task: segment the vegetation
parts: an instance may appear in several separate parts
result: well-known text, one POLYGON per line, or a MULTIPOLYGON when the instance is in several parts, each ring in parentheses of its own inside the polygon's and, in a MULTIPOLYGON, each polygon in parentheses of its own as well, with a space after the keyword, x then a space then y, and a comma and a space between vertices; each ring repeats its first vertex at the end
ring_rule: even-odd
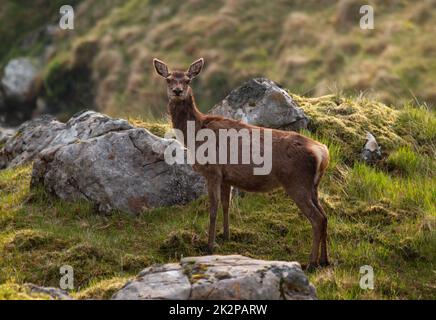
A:
MULTIPOLYGON (((154 77, 151 62, 153 57, 158 56, 172 65, 186 66, 199 56, 205 56, 206 66, 203 75, 194 82, 196 94, 203 111, 207 110, 245 80, 257 76, 267 76, 297 94, 316 96, 342 93, 348 95, 363 93, 371 99, 397 106, 412 102, 416 105, 436 105, 436 64, 434 59, 436 47, 432 37, 436 33, 434 21, 436 12, 434 1, 390 1, 372 0, 364 3, 373 5, 375 12, 375 30, 363 30, 359 28, 359 8, 362 3, 357 0, 323 1, 321 6, 317 0, 278 1, 246 0, 239 1, 225 0, 210 1, 204 0, 171 1, 119 0, 102 1, 83 0, 71 2, 75 9, 75 31, 58 30, 52 38, 47 61, 44 65, 43 80, 46 97, 56 112, 73 114, 78 107, 91 106, 113 116, 139 116, 147 119, 160 118, 165 111, 164 87, 158 78, 154 77)), ((59 1, 44 0, 32 1, 18 1, 6 0, 0 17, 5 27, 0 32, 0 36, 5 42, 0 51, 0 60, 4 63, 10 58, 24 54, 38 56, 45 54, 44 43, 48 39, 35 37, 36 32, 48 23, 55 24, 59 18, 59 1), (34 42, 25 40, 34 37, 34 42)))
MULTIPOLYGON (((421 108, 406 107, 394 110, 379 103, 360 98, 349 98, 335 95, 316 98, 294 97, 312 118, 312 128, 304 133, 327 143, 333 160, 321 187, 320 198, 329 218, 329 247, 332 266, 314 271, 308 275, 316 287, 320 299, 391 299, 436 298, 435 276, 436 268, 436 193, 435 146, 436 136, 432 126, 436 118, 434 112, 421 108), (373 132, 380 141, 385 159, 373 166, 358 162, 358 154, 364 142, 365 130, 373 132), (364 290, 359 287, 359 268, 364 265, 372 265, 375 273, 375 290, 364 290)), ((158 208, 134 217, 118 212, 108 215, 99 215, 88 202, 69 203, 53 198, 40 189, 30 190, 31 165, 0 171, 0 298, 30 298, 22 284, 28 282, 48 286, 59 286, 59 267, 65 264, 73 266, 75 273, 75 288, 71 295, 81 299, 96 298, 108 298, 130 278, 148 265, 176 261, 182 256, 205 254, 206 234, 208 220, 206 196, 185 206, 158 208)), ((281 190, 266 194, 249 194, 234 199, 231 211, 231 241, 223 242, 219 232, 217 254, 239 254, 262 259, 306 261, 310 252, 311 236, 310 224, 300 214, 294 203, 281 190)), ((131 123, 151 130, 161 136, 169 124, 130 119, 131 123)))

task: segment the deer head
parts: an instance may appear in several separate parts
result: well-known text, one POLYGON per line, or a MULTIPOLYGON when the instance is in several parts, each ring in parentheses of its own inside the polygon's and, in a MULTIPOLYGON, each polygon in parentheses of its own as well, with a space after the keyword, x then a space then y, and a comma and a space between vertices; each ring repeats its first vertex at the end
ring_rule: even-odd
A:
POLYGON ((187 71, 181 71, 175 70, 170 72, 168 66, 164 62, 160 60, 155 58, 153 61, 154 66, 157 74, 161 76, 166 79, 167 83, 167 92, 169 100, 184 100, 189 96, 190 92, 190 84, 191 80, 197 76, 201 71, 203 67, 204 63, 204 59, 200 58, 191 64, 187 71))

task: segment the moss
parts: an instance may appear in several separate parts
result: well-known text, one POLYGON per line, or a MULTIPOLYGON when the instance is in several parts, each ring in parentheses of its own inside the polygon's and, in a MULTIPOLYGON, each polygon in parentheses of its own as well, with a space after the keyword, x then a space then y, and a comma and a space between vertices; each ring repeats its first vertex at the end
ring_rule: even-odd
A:
POLYGON ((44 85, 48 95, 54 97, 63 95, 68 89, 68 83, 66 75, 70 66, 70 62, 67 57, 63 56, 52 60, 50 62, 46 68, 44 76, 44 85))
POLYGON ((49 295, 40 293, 30 293, 28 289, 24 286, 14 283, 5 283, 0 285, 0 300, 51 300, 51 297, 49 295))
POLYGON ((173 232, 169 234, 167 238, 159 247, 159 251, 165 255, 169 257, 179 258, 189 256, 194 256, 201 253, 201 249, 203 245, 200 241, 198 235, 192 232, 183 230, 183 231, 173 232))
POLYGON ((401 135, 392 129, 400 113, 400 112, 380 103, 363 99, 359 100, 354 100, 335 95, 331 95, 315 98, 307 98, 293 95, 294 98, 310 118, 309 130, 321 137, 328 137, 328 140, 341 147, 341 154, 348 163, 351 163, 358 159, 363 146, 366 141, 366 132, 369 131, 375 136, 385 153, 388 153, 394 149, 408 144, 401 135))
POLYGON ((68 242, 62 239, 58 239, 47 233, 35 230, 30 230, 26 229, 17 231, 13 237, 10 242, 5 245, 5 249, 9 251, 15 250, 20 252, 24 252, 28 251, 37 250, 41 248, 49 249, 53 249, 53 250, 67 246, 68 242))
POLYGON ((208 265, 204 264, 200 264, 193 262, 195 263, 189 263, 184 265, 183 268, 183 272, 189 279, 190 283, 195 283, 201 280, 205 279, 209 279, 209 275, 205 273, 208 269, 208 265))
POLYGON ((198 282, 200 280, 204 279, 208 279, 209 277, 208 275, 204 274, 192 274, 190 279, 192 284, 193 283, 198 282))
POLYGON ((151 264, 149 257, 145 256, 130 254, 125 254, 121 259, 122 270, 124 271, 131 272, 138 272, 151 264))
MULTIPOLYGON (((242 242, 248 244, 256 243, 257 237, 256 233, 249 230, 243 230, 238 228, 232 227, 230 229, 230 241, 238 242, 242 242)), ((217 235, 218 239, 222 239, 223 238, 223 234, 221 233, 217 235)))
POLYGON ((280 221, 274 220, 272 220, 267 223, 268 228, 270 229, 272 233, 277 234, 284 237, 285 236, 286 236, 289 231, 289 230, 286 224, 280 221))
POLYGON ((133 126, 146 129, 150 131, 152 133, 160 137, 164 137, 166 133, 170 131, 171 130, 171 126, 167 123, 150 122, 139 119, 129 118, 129 121, 133 126))
POLYGON ((116 277, 100 281, 93 281, 88 287, 77 293, 72 295, 74 298, 82 300, 92 299, 103 300, 107 300, 111 298, 116 291, 120 290, 129 279, 130 278, 124 277, 116 277))

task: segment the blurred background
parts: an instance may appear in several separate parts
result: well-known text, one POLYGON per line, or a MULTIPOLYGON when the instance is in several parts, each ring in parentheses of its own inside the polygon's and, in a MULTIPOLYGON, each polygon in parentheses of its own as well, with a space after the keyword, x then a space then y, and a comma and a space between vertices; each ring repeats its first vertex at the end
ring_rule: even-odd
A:
POLYGON ((204 112, 209 109, 245 80, 257 76, 269 77, 298 95, 315 96, 336 93, 365 96, 399 108, 406 103, 423 104, 431 108, 436 105, 436 0, 415 1, 409 0, 380 1, 376 0, 279 0, 275 1, 253 0, 187 0, 183 1, 133 0, 0 0, 0 127, 16 126, 33 117, 47 113, 56 115, 60 120, 65 120, 81 109, 94 109, 113 116, 129 116, 152 120, 162 118, 166 111, 166 87, 164 81, 156 76, 152 68, 152 57, 158 57, 172 66, 185 68, 198 57, 204 57, 206 62, 204 72, 193 84, 197 101, 204 112), (74 30, 59 29, 60 7, 66 2, 75 9, 74 30), (375 25, 374 30, 361 30, 359 7, 367 3, 374 7, 375 25))

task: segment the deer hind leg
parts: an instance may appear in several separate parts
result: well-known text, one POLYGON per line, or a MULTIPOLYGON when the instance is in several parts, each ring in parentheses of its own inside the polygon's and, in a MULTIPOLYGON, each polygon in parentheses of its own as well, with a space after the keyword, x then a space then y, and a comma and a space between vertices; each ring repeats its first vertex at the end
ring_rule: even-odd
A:
POLYGON ((229 222, 229 208, 231 200, 231 186, 226 184, 222 184, 221 187, 221 202, 223 210, 223 232, 224 240, 228 241, 230 239, 229 222))
POLYGON ((314 194, 312 201, 324 218, 321 238, 321 246, 320 265, 323 266, 328 266, 329 264, 327 248, 327 216, 324 210, 319 201, 318 192, 316 188, 314 194))
POLYGON ((212 254, 215 245, 216 231, 216 221, 218 208, 220 200, 221 185, 220 181, 214 180, 208 180, 208 193, 209 201, 210 209, 209 207, 210 213, 209 235, 208 244, 208 251, 212 254))
POLYGON ((294 193, 296 191, 288 190, 288 194, 292 197, 304 216, 306 216, 311 224, 312 228, 312 246, 310 255, 309 260, 309 264, 307 268, 310 270, 316 268, 318 265, 319 251, 323 233, 324 224, 326 224, 326 220, 320 211, 314 203, 310 192, 301 192, 301 189, 298 195, 294 193))

